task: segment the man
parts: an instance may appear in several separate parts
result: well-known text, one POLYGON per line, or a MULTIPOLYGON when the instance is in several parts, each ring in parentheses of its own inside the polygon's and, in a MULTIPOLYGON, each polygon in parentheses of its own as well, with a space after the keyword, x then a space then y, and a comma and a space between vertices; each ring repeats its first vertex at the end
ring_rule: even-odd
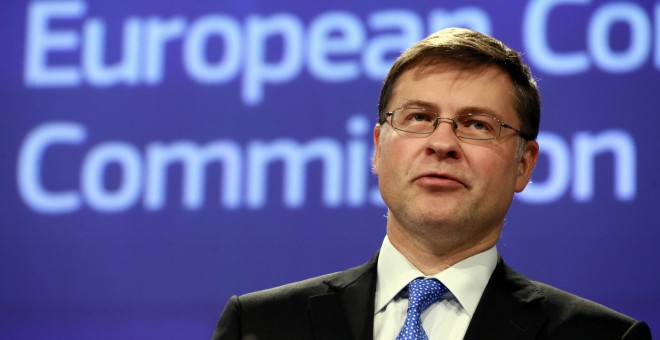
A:
POLYGON ((529 181, 540 150, 536 141, 540 118, 540 98, 535 81, 517 53, 495 39, 473 31, 453 28, 435 33, 414 45, 397 59, 384 82, 379 101, 379 119, 374 131, 375 152, 372 167, 378 178, 382 196, 388 208, 387 234, 379 253, 367 264, 348 270, 230 299, 215 329, 213 339, 586 339, 651 339, 650 331, 647 325, 597 304, 543 284, 525 279, 508 267, 498 255, 495 247, 514 193, 522 191, 529 181))

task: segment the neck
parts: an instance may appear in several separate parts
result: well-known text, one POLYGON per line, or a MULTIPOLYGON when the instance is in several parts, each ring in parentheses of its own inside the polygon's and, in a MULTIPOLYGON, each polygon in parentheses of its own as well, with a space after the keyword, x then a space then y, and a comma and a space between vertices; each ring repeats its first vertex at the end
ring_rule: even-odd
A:
POLYGON ((469 257, 487 250, 495 245, 499 237, 499 230, 476 240, 456 238, 450 238, 440 234, 438 238, 431 235, 420 235, 408 232, 406 229, 388 223, 387 230, 388 237, 393 246, 413 264, 418 269, 425 275, 434 275, 469 257))

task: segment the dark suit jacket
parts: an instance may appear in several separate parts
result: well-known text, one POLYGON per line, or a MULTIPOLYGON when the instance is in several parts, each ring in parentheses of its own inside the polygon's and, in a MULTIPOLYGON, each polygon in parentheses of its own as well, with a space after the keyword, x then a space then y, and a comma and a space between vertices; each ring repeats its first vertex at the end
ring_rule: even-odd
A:
MULTIPOLYGON (((234 296, 229 300, 213 334, 213 339, 224 340, 280 340, 327 339, 338 340, 351 339, 360 340, 373 338, 374 303, 376 282, 376 256, 366 264, 344 271, 238 297, 234 296)), ((599 340, 618 339, 652 339, 647 325, 596 303, 578 297, 541 283, 528 280, 511 269, 500 259, 492 275, 470 323, 464 339, 504 339, 508 340, 525 339, 595 339, 599 340)))

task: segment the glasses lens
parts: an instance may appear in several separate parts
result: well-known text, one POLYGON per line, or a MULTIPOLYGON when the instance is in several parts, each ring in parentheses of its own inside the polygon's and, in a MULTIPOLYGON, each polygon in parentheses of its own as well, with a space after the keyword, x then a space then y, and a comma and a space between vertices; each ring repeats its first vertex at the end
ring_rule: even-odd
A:
POLYGON ((454 118, 457 126, 455 131, 457 136, 459 137, 471 139, 479 139, 484 140, 497 138, 500 132, 501 124, 498 119, 493 116, 485 114, 479 114, 467 113, 458 115, 454 118))
POLYGON ((421 108, 416 108, 413 107, 409 108, 400 108, 395 110, 392 115, 392 124, 394 128, 407 132, 425 134, 432 133, 434 129, 434 124, 436 120, 436 115, 434 112, 421 108))

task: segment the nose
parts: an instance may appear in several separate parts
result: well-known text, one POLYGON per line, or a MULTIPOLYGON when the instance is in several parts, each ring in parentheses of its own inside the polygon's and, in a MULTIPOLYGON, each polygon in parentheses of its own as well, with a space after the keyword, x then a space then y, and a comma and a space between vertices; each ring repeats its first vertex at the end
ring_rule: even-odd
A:
POLYGON ((436 123, 436 128, 432 134, 427 138, 426 153, 429 155, 434 155, 440 158, 449 158, 456 159, 460 157, 461 151, 458 139, 455 134, 455 122, 452 118, 438 117, 436 123))
POLYGON ((456 123, 454 119, 453 118, 445 117, 437 117, 435 122, 436 128, 437 129, 441 123, 449 123, 453 130, 455 131, 456 125, 456 123))

